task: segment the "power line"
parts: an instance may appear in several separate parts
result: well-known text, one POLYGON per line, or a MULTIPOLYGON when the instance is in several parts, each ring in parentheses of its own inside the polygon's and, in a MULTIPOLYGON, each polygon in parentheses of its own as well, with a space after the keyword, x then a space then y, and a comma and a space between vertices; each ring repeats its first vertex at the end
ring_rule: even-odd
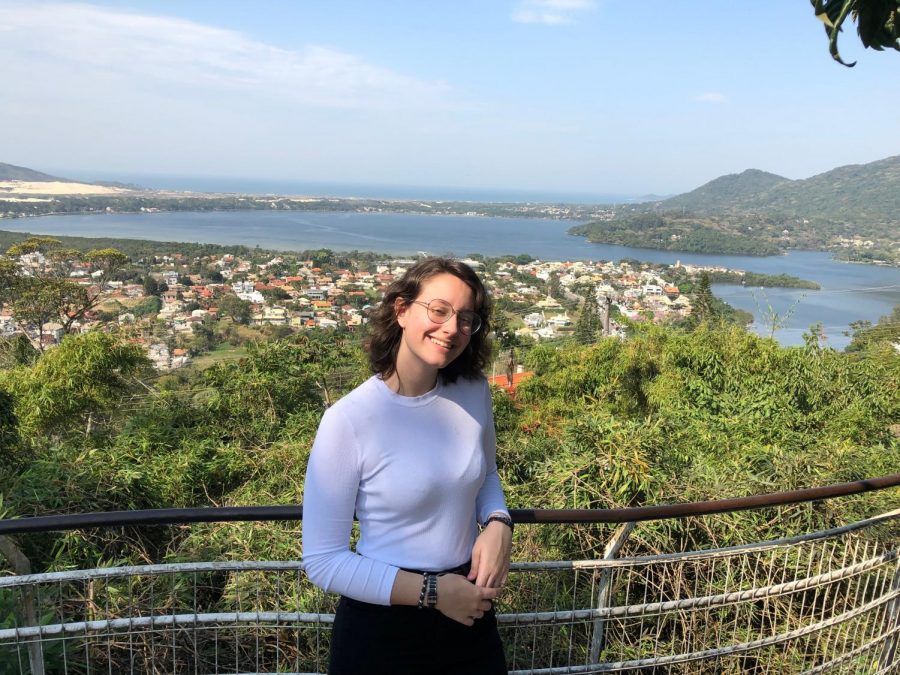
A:
MULTIPOLYGON (((740 287, 747 291, 753 293, 760 291, 764 292, 769 289, 778 290, 799 291, 803 296, 807 293, 814 293, 816 296, 825 295, 853 294, 858 293, 878 292, 887 290, 900 289, 900 284, 893 284, 882 286, 866 287, 835 289, 809 289, 789 287, 774 287, 748 286, 740 287)), ((715 293, 716 298, 737 297, 745 297, 747 293, 729 293, 715 293)))

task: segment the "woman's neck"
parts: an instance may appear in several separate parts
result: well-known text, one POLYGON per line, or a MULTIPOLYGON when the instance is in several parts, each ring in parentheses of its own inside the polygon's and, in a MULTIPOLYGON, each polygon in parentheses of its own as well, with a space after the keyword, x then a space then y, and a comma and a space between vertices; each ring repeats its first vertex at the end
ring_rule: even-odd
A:
POLYGON ((413 397, 424 395, 433 389, 436 385, 438 376, 436 372, 430 371, 418 373, 402 372, 396 366, 394 372, 388 377, 383 380, 392 391, 402 396, 413 397))

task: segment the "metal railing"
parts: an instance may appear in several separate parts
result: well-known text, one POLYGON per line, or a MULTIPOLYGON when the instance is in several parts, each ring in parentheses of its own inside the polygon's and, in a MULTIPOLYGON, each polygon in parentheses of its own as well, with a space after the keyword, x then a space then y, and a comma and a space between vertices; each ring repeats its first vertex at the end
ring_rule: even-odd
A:
MULTIPOLYGON (((597 559, 515 563, 497 612, 511 672, 521 675, 576 673, 900 673, 900 509, 829 530, 721 548, 645 555, 620 555, 624 544, 652 509, 670 509, 676 517, 734 510, 734 499, 696 504, 589 512, 516 511, 517 522, 556 523, 621 522, 597 559)), ((179 563, 105 568, 0 577, 0 673, 325 673, 335 598, 310 585, 304 574, 302 560, 179 563)), ((812 490, 751 497, 752 506, 795 503, 810 495, 835 496, 900 485, 900 475, 812 490)), ((61 529, 90 517, 96 525, 121 525, 111 514, 83 514, 52 521, 34 518, 0 522, 0 533, 61 529)), ((132 519, 154 519, 154 524, 227 519, 203 509, 179 511, 167 519, 157 512, 133 512, 132 519)), ((244 511, 239 519, 257 520, 244 511)))

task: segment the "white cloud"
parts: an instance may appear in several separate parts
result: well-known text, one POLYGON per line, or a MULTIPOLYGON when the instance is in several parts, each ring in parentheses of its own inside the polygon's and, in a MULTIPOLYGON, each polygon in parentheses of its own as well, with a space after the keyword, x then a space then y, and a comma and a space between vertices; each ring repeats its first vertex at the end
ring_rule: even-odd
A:
POLYGON ((594 0, 520 0, 519 4, 513 11, 511 16, 512 20, 521 23, 552 25, 560 25, 573 23, 576 15, 580 12, 592 9, 595 5, 594 0))
POLYGON ((284 49, 255 40, 239 32, 174 18, 154 16, 84 4, 52 3, 0 4, 0 24, 4 38, 0 42, 0 60, 4 65, 4 79, 32 84, 66 78, 66 87, 94 89, 97 82, 123 81, 130 87, 173 87, 251 96, 275 94, 303 107, 397 109, 420 108, 447 103, 449 88, 442 82, 425 81, 367 62, 354 55, 325 46, 307 45, 299 49, 284 49))
POLYGON ((694 100, 701 102, 716 103, 724 103, 728 102, 728 97, 722 93, 714 92, 706 92, 694 97, 694 100))

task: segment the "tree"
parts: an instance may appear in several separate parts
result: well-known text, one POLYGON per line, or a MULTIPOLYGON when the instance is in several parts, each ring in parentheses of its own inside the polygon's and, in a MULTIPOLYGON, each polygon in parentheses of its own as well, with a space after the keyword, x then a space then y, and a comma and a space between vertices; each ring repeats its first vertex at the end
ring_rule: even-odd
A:
POLYGON ((94 270, 102 273, 99 279, 100 283, 104 283, 108 281, 114 272, 123 267, 128 263, 128 258, 125 254, 118 250, 113 248, 106 248, 104 249, 97 249, 88 251, 84 256, 84 260, 90 264, 94 270))
POLYGON ((504 351, 513 349, 520 346, 520 339, 513 328, 507 315, 498 311, 492 319, 494 339, 499 350, 504 351))
POLYGON ((214 329, 214 324, 213 320, 210 316, 206 316, 202 322, 193 324, 191 340, 189 342, 189 348, 192 354, 195 355, 205 352, 210 351, 216 347, 217 341, 217 336, 214 329))
POLYGON ((150 295, 139 303, 131 307, 131 311, 137 319, 138 318, 151 315, 158 314, 161 309, 162 303, 159 297, 155 295, 150 295))
POLYGON ((14 411, 23 437, 38 439, 45 434, 62 435, 73 431, 73 420, 85 420, 88 433, 103 418, 112 416, 120 409, 124 396, 138 387, 135 377, 149 372, 149 362, 142 348, 111 334, 92 332, 86 334, 66 337, 58 348, 44 353, 34 364, 0 372, 0 388, 10 393, 15 401, 14 411))
POLYGON ((331 249, 323 248, 312 252, 311 257, 313 266, 318 267, 324 267, 332 265, 334 261, 334 253, 331 249))
POLYGON ((54 248, 61 246, 61 242, 57 239, 51 237, 39 236, 32 236, 9 247, 6 253, 7 256, 16 257, 32 253, 45 253, 54 248))
POLYGON ((581 313, 575 327, 574 336, 580 344, 589 344, 595 342, 599 331, 601 327, 601 320, 599 308, 595 295, 592 290, 588 294, 582 307, 581 313))
POLYGON ((8 258, 0 258, 0 304, 7 302, 14 296, 14 292, 15 286, 18 280, 18 269, 16 263, 12 260, 8 258))
POLYGON ((900 344, 900 305, 895 305, 891 314, 883 317, 874 325, 868 321, 855 321, 850 324, 851 331, 847 333, 852 339, 850 344, 846 347, 845 352, 861 352, 873 347, 882 346, 888 346, 892 344, 900 344))
POLYGON ((75 320, 79 318, 91 307, 96 304, 87 290, 82 286, 65 280, 52 278, 24 277, 17 282, 15 295, 9 303, 13 315, 22 327, 29 326, 36 327, 38 348, 43 351, 43 338, 45 325, 55 321, 60 322, 64 331, 68 332, 75 320))
POLYGON ((710 275, 706 271, 702 272, 696 289, 694 295, 692 309, 693 322, 696 324, 711 320, 716 317, 716 312, 714 302, 714 297, 711 288, 710 275))
POLYGON ((220 362, 203 371, 203 380, 214 392, 207 406, 217 421, 219 433, 251 443, 265 443, 274 439, 288 416, 311 410, 319 412, 331 402, 335 390, 356 385, 364 371, 359 360, 360 352, 344 340, 334 340, 330 334, 304 334, 285 339, 249 345, 246 357, 237 362, 220 362), (344 368, 353 372, 343 379, 338 371, 344 368))
POLYGON ((550 277, 548 281, 548 294, 550 297, 557 298, 559 297, 561 284, 560 283, 559 275, 556 273, 551 273, 550 277))
POLYGON ((52 322, 59 322, 67 334, 73 325, 100 302, 103 284, 129 260, 126 255, 114 248, 96 249, 83 254, 79 250, 62 248, 59 240, 48 237, 30 237, 8 248, 6 254, 10 259, 0 264, 0 297, 9 303, 14 317, 23 329, 29 328, 36 329, 38 348, 43 349, 44 326, 52 322), (100 273, 96 280, 100 290, 93 290, 68 278, 72 263, 83 260, 100 273), (42 256, 29 266, 27 274, 19 272, 17 263, 23 263, 23 257, 36 253, 42 256))
POLYGON ((18 421, 15 412, 15 399, 7 392, 0 389, 0 462, 6 464, 10 459, 14 448, 18 443, 19 438, 18 433, 18 421))
POLYGON ((231 316, 235 323, 244 324, 249 324, 251 313, 251 303, 245 301, 233 294, 226 294, 218 300, 218 308, 221 315, 231 316))
POLYGON ((158 283, 156 279, 152 276, 148 274, 144 279, 143 283, 143 287, 145 295, 150 296, 158 296, 160 292, 158 283))
POLYGON ((277 287, 266 289, 261 292, 267 303, 271 305, 289 299, 291 297, 283 288, 277 287))
POLYGON ((849 16, 857 25, 857 31, 864 47, 881 51, 885 48, 891 48, 900 51, 898 40, 900 36, 900 4, 893 0, 811 0, 816 16, 824 23, 826 33, 829 38, 829 50, 833 59, 846 66, 853 67, 855 63, 845 63, 839 55, 837 42, 843 24, 849 16))

